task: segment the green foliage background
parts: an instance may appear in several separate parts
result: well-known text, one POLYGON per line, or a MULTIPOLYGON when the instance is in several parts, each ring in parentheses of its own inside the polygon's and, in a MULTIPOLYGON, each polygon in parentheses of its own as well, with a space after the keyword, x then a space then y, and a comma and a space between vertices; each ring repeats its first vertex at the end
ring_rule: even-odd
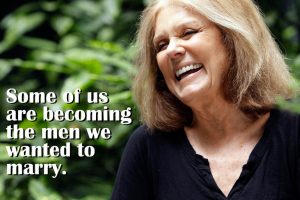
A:
MULTIPOLYGON (((109 199, 121 154, 128 136, 139 123, 137 109, 134 103, 130 89, 135 70, 132 63, 134 52, 133 41, 137 23, 140 12, 147 3, 146 1, 114 0, 78 0, 68 1, 58 0, 56 1, 28 1, 21 4, 4 16, 0 23, 1 28, 0 49, 0 87, 1 105, 0 114, 1 118, 0 127, 0 199, 9 200, 94 200, 109 199), (70 158, 8 158, 5 146, 10 145, 41 145, 47 142, 56 145, 64 145, 69 140, 57 140, 45 141, 37 134, 36 140, 7 140, 5 129, 8 124, 5 119, 7 109, 34 109, 41 114, 43 105, 27 104, 8 104, 5 100, 6 96, 5 91, 9 88, 15 88, 19 91, 54 91, 59 95, 66 91, 72 91, 76 88, 80 88, 84 91, 105 91, 109 93, 110 102, 108 106, 113 109, 124 109, 129 106, 133 108, 133 122, 130 126, 117 123, 65 122, 44 122, 40 119, 35 122, 23 121, 18 124, 22 128, 33 127, 38 134, 42 127, 78 127, 83 130, 87 127, 109 127, 113 134, 111 140, 89 140, 85 135, 79 140, 71 140, 73 148, 79 143, 86 145, 93 145, 96 149, 96 155, 92 158, 79 158, 74 155, 70 158), (67 172, 65 176, 61 175, 56 179, 52 179, 51 176, 6 176, 6 163, 62 163, 67 172)), ((267 23, 287 58, 291 71, 298 80, 300 79, 300 48, 299 44, 300 34, 299 16, 300 0, 293 1, 277 1, 273 3, 266 1, 259 1, 267 23)), ((66 104, 60 101, 56 105, 48 105, 51 109, 101 109, 103 105, 82 103, 78 104, 66 104)), ((299 99, 296 99, 288 103, 281 100, 280 105, 300 112, 299 99)))

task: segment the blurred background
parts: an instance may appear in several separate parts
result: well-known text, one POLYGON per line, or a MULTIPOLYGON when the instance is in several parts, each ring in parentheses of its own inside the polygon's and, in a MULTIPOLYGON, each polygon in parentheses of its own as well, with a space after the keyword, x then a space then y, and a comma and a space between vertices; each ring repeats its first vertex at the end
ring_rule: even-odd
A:
MULTIPOLYGON (((147 0, 71 0, 33 1, 10 0, 0 2, 0 105, 0 196, 0 200, 109 200, 122 151, 129 135, 139 124, 138 111, 132 98, 131 89, 132 78, 135 72, 132 61, 135 52, 134 43, 134 38, 140 13, 147 4, 147 0), (5 119, 7 109, 35 109, 40 116, 44 104, 9 104, 5 102, 7 88, 15 88, 19 91, 54 91, 59 95, 66 91, 72 91, 76 88, 80 88, 84 91, 105 91, 109 93, 110 102, 108 107, 112 109, 124 109, 131 106, 133 110, 132 118, 134 122, 130 125, 122 125, 117 122, 108 123, 78 122, 44 122, 40 120, 32 122, 24 120, 18 124, 23 128, 33 127, 38 134, 42 127, 77 127, 83 130, 87 127, 110 127, 113 137, 109 140, 89 140, 84 133, 80 140, 71 140, 73 150, 79 142, 88 145, 93 145, 96 149, 96 155, 91 158, 78 158, 75 154, 68 158, 8 158, 5 146, 10 145, 42 145, 46 142, 53 145, 63 145, 70 140, 44 140, 37 134, 36 140, 7 140, 5 128, 9 124, 5 119), (54 179, 50 176, 6 176, 6 163, 62 163, 67 175, 61 175, 54 179)), ((263 11, 265 19, 281 49, 286 56, 286 60, 296 80, 294 87, 299 87, 300 73, 300 0, 262 0, 257 2, 263 11)), ((84 101, 79 104, 66 104, 59 102, 53 105, 46 105, 53 109, 101 109, 103 105, 99 104, 88 104, 84 101)), ((300 112, 300 102, 299 98, 288 102, 279 99, 278 105, 300 112)))

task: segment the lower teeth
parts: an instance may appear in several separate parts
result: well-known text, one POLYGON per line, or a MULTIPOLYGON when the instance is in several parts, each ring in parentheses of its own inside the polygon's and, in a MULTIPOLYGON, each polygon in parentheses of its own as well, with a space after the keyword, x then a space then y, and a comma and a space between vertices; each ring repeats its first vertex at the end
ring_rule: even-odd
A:
POLYGON ((186 72, 182 74, 178 77, 176 77, 179 82, 183 77, 184 77, 188 75, 196 72, 200 70, 202 68, 196 68, 198 69, 193 69, 186 72))

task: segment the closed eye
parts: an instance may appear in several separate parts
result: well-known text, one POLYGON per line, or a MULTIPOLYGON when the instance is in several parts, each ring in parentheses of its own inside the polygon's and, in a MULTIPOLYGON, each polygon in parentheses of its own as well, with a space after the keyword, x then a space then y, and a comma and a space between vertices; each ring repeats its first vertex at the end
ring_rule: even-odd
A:
POLYGON ((198 32, 198 30, 192 29, 187 29, 183 32, 182 37, 187 37, 192 35, 198 32))
MULTIPOLYGON (((155 46, 155 49, 156 53, 160 53, 159 52, 164 50, 168 47, 169 41, 165 40, 163 40, 159 41, 155 46)), ((183 33, 182 32, 181 36, 179 35, 182 39, 188 39, 193 35, 199 32, 200 31, 196 29, 192 29, 188 28, 190 29, 185 29, 183 33)))
POLYGON ((155 47, 156 52, 158 52, 162 51, 166 49, 168 45, 168 42, 166 41, 162 41, 158 43, 155 47))

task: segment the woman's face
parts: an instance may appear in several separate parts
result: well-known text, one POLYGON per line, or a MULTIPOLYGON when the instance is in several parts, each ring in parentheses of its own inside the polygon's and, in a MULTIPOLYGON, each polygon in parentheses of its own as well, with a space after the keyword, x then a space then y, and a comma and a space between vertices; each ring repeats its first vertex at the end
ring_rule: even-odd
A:
POLYGON ((225 46, 224 46, 221 32, 217 26, 201 15, 197 14, 178 6, 174 5, 162 8, 157 16, 155 31, 153 42, 157 53, 156 57, 159 68, 163 75, 169 90, 179 99, 188 106, 192 106, 192 104, 202 102, 209 102, 215 98, 224 98, 221 91, 222 77, 228 67, 228 58, 225 46))

